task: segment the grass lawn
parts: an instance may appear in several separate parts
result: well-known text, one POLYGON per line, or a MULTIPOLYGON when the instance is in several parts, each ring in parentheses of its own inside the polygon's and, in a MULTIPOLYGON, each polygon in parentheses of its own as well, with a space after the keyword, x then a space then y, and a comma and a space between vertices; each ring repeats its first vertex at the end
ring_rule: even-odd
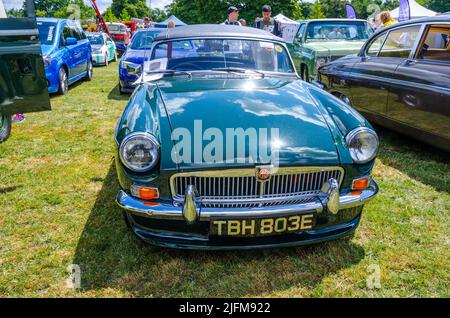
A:
POLYGON ((0 297, 173 297, 210 297, 225 296, 273 297, 344 296, 371 297, 450 297, 450 166, 447 154, 385 130, 380 130, 381 150, 373 173, 381 188, 379 196, 365 208, 361 224, 354 238, 305 247, 249 252, 210 252, 176 251, 147 246, 134 237, 126 227, 120 209, 113 203, 118 187, 113 166, 113 128, 129 97, 119 95, 117 84, 117 62, 107 67, 95 68, 93 82, 74 85, 67 96, 52 97, 53 112, 29 114, 25 122, 14 125, 12 138, 0 147, 0 297), (69 288, 64 281, 68 278, 67 266, 76 263, 81 267, 81 289, 69 288), (380 288, 368 288, 366 282, 371 281, 379 268, 380 288))

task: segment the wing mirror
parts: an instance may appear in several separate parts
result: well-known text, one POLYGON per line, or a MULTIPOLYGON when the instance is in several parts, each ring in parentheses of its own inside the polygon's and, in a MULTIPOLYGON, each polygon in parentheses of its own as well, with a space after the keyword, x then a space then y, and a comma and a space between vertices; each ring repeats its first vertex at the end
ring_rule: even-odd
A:
POLYGON ((65 42, 66 46, 69 46, 77 44, 77 39, 72 37, 68 37, 65 42))

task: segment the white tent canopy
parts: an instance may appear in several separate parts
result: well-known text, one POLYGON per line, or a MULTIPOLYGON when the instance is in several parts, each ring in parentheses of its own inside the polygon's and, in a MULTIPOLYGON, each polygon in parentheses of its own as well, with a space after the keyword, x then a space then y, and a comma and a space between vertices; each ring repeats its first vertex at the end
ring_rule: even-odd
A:
POLYGON ((6 12, 4 7, 3 2, 4 1, 0 0, 0 18, 6 18, 6 12))
MULTIPOLYGON (((437 15, 435 14, 437 13, 424 7, 419 4, 414 0, 409 0, 410 10, 410 18, 413 19, 424 17, 428 17, 437 15)), ((391 11, 390 10, 391 17, 397 20, 399 16, 399 8, 397 8, 391 11)))
POLYGON ((273 18, 280 24, 280 28, 282 32, 282 36, 284 40, 288 43, 292 43, 298 31, 298 29, 300 25, 301 24, 281 14, 279 14, 273 18))

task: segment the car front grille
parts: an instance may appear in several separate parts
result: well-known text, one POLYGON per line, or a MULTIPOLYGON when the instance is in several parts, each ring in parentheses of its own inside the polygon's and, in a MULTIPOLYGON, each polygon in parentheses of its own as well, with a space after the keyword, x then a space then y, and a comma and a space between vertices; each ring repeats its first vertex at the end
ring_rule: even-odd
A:
POLYGON ((268 181, 260 181, 256 176, 256 169, 237 169, 214 171, 202 171, 190 173, 181 173, 173 175, 170 182, 173 199, 176 204, 181 204, 184 199, 185 188, 189 185, 193 185, 197 192, 197 198, 205 208, 248 208, 305 203, 314 201, 319 193, 322 186, 325 182, 332 178, 336 179, 340 184, 343 178, 343 169, 339 167, 291 167, 289 168, 277 168, 268 181))

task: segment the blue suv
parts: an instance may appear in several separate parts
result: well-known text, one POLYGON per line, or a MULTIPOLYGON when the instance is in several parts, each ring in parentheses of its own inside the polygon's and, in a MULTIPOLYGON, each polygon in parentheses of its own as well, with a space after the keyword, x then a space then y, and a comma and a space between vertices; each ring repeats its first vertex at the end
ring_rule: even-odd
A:
POLYGON ((145 59, 149 57, 154 38, 165 29, 159 28, 149 28, 145 29, 142 29, 135 32, 119 64, 119 85, 120 93, 130 93, 134 91, 135 87, 134 83, 139 78, 145 59))
POLYGON ((81 79, 90 81, 93 75, 93 71, 91 51, 91 45, 80 25, 77 21, 65 19, 45 18, 38 18, 37 21, 40 37, 42 53, 44 57, 46 75, 48 82, 48 89, 49 93, 67 94, 69 85, 81 79))

